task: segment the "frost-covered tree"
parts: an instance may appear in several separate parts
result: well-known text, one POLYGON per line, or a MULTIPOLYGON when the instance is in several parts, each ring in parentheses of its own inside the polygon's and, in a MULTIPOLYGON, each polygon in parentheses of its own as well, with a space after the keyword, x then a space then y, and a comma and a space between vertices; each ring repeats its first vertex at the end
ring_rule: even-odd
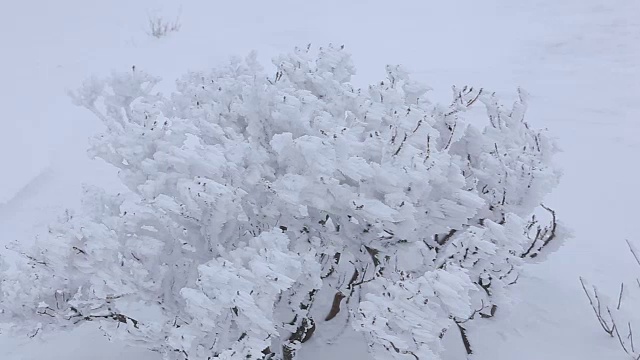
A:
POLYGON ((551 227, 538 226, 534 213, 560 176, 550 161, 557 148, 544 132, 530 127, 524 118, 528 96, 521 90, 513 107, 500 106, 494 94, 480 89, 454 87, 451 105, 432 104, 425 95, 430 89, 412 80, 401 66, 388 66, 386 79, 361 90, 349 83, 354 70, 349 53, 334 46, 319 50, 301 49, 275 59, 276 76, 267 76, 253 55, 212 72, 190 73, 178 81, 176 90, 169 97, 152 92, 159 79, 137 70, 89 82, 72 95, 75 102, 93 112, 107 128, 92 141, 91 153, 118 168, 121 181, 131 192, 113 195, 87 187, 81 214, 67 213, 33 249, 21 249, 26 261, 4 275, 1 302, 3 319, 33 333, 99 320, 106 333, 162 353, 166 359, 292 359, 308 339, 330 342, 350 325, 364 334, 373 356, 380 359, 437 359, 443 334, 452 326, 459 328, 468 352, 472 350, 462 324, 477 316, 490 317, 507 298, 503 289, 516 281, 524 260, 536 256, 550 241, 560 241, 554 212, 551 227))

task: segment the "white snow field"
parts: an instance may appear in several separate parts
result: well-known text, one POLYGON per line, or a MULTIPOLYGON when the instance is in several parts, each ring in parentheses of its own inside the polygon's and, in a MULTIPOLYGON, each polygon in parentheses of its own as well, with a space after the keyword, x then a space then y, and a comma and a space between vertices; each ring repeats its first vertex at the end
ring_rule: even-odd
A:
MULTIPOLYGON (((582 360, 627 359, 616 340, 607 336, 600 328, 581 289, 578 277, 583 276, 614 296, 622 280, 634 279, 639 269, 626 249, 625 238, 640 244, 637 232, 640 134, 640 2, 636 0, 555 0, 363 1, 201 1, 115 0, 99 2, 76 0, 26 0, 4 2, 0 14, 0 166, 0 243, 29 242, 66 208, 78 206, 81 183, 93 183, 113 190, 117 178, 112 168, 86 157, 87 138, 102 126, 88 112, 73 105, 66 93, 87 77, 135 67, 165 78, 164 86, 170 87, 174 78, 188 70, 212 67, 232 56, 256 50, 265 65, 273 55, 291 50, 296 45, 346 44, 358 68, 357 84, 363 85, 383 77, 385 64, 402 63, 419 79, 434 88, 436 97, 448 98, 450 85, 472 85, 494 90, 508 99, 519 85, 531 93, 528 121, 551 129, 564 151, 557 159, 565 171, 561 183, 546 203, 557 211, 561 221, 573 230, 574 237, 541 263, 530 265, 527 272, 511 290, 516 300, 511 309, 501 309, 493 319, 476 321, 468 329, 474 352, 471 359, 498 360, 578 359, 582 360), (148 17, 161 16, 171 21, 179 17, 182 29, 160 40, 148 35, 148 17)), ((158 359, 156 354, 111 343, 94 328, 87 326, 69 333, 45 335, 42 339, 12 338, 0 334, 0 360, 158 359)), ((368 359, 356 336, 347 335, 336 345, 319 353, 313 343, 300 354, 303 359, 368 359)), ((448 334, 447 360, 467 359, 455 330, 448 334)))

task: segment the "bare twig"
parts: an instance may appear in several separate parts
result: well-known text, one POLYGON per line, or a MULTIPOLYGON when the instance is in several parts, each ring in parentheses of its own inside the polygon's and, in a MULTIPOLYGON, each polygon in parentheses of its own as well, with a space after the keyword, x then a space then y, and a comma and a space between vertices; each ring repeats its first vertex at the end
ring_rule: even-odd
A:
POLYGON ((397 156, 400 152, 407 139, 408 135, 405 133, 404 137, 398 148, 394 153, 394 154, 392 155, 397 156))
POLYGON ((629 240, 627 238, 626 242, 630 250, 630 251, 634 257, 637 263, 640 265, 640 259, 637 254, 629 240))
POLYGON ((593 295, 587 290, 586 286, 582 277, 580 277, 580 281, 583 289, 595 314, 597 319, 604 331, 612 337, 614 336, 613 334, 616 329, 615 323, 609 311, 609 316, 612 324, 608 324, 603 315, 599 296, 598 295, 597 288, 593 287, 593 295))
POLYGON ((329 321, 336 317, 337 315, 340 311, 340 304, 342 300, 346 297, 342 292, 338 291, 335 295, 332 304, 331 308, 329 312, 325 318, 325 321, 329 321))
POLYGON ((450 129, 451 133, 448 141, 444 148, 445 150, 449 148, 452 142, 455 133, 456 125, 457 127, 457 122, 454 122, 450 129))
POLYGON ((455 323, 457 326, 460 332, 464 347, 467 354, 469 355, 473 354, 473 353, 470 342, 466 333, 466 330, 460 323, 456 321, 455 323))
POLYGON ((619 295, 617 307, 617 311, 618 310, 620 309, 622 297, 624 289, 624 283, 621 283, 621 285, 619 295))
MULTIPOLYGON (((547 207, 543 204, 541 204, 541 207, 550 213, 552 218, 549 226, 543 228, 538 226, 536 233, 530 245, 525 252, 520 255, 522 259, 526 257, 534 258, 538 255, 540 251, 552 241, 556 237, 557 225, 557 220, 555 211, 547 207), (541 242, 540 246, 536 247, 536 244, 540 243, 541 242)), ((528 232, 538 221, 533 217, 527 228, 527 236, 529 236, 528 232)))
MULTIPOLYGON (((633 349, 633 335, 631 330, 630 323, 628 323, 629 327, 629 333, 627 336, 628 339, 630 339, 631 348, 628 348, 623 338, 616 327, 614 327, 615 332, 618 340, 623 350, 634 359, 636 360, 640 359, 640 354, 635 354, 634 350, 633 349)), ((611 316, 610 312, 608 309, 610 316, 611 316)))
POLYGON ((632 323, 628 322, 628 334, 627 338, 630 340, 631 350, 633 352, 635 352, 634 344, 633 340, 633 336, 631 324, 632 323))
POLYGON ((415 360, 420 360, 418 356, 413 352, 409 350, 401 350, 391 341, 389 341, 390 344, 394 351, 397 353, 408 355, 412 355, 415 360))
POLYGON ((483 92, 483 91, 482 87, 478 92, 476 96, 467 102, 466 107, 470 107, 472 105, 476 102, 483 92))

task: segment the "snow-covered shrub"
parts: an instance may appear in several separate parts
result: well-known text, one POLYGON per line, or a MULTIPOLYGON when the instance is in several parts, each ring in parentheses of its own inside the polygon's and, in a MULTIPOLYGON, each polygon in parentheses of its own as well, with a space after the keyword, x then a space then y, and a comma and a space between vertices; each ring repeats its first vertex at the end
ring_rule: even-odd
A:
POLYGON ((362 90, 349 83, 355 70, 348 52, 332 46, 315 52, 307 48, 275 59, 276 76, 267 76, 253 55, 215 71, 190 73, 178 81, 176 91, 167 97, 152 92, 159 79, 137 70, 86 83, 72 98, 104 121, 106 131, 93 139, 91 153, 116 167, 130 193, 110 195, 99 189, 87 188, 82 214, 65 216, 33 250, 25 251, 27 270, 7 273, 2 283, 3 318, 34 331, 71 326, 88 321, 99 321, 108 333, 160 352, 168 359, 294 359, 296 351, 308 340, 331 342, 349 325, 365 335, 372 355, 380 359, 437 359, 444 331, 456 324, 471 352, 462 324, 476 316, 490 317, 506 298, 504 288, 516 281, 524 259, 536 256, 556 235, 555 213, 552 227, 545 230, 531 217, 543 198, 558 181, 559 174, 550 163, 556 148, 543 131, 535 130, 524 121, 527 96, 522 90, 513 106, 505 109, 489 91, 454 87, 451 105, 432 104, 426 97, 429 88, 411 80, 401 66, 387 66, 387 78, 362 90), (481 104, 487 111, 468 111, 481 104))

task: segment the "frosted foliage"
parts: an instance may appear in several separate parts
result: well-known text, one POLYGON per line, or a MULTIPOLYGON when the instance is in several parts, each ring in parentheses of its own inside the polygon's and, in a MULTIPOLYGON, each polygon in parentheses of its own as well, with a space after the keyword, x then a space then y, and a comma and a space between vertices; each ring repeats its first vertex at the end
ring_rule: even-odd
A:
POLYGON ((300 49, 275 59, 276 75, 267 75, 252 55, 210 72, 192 72, 180 79, 170 97, 152 92, 158 79, 135 69, 103 80, 93 79, 71 96, 103 121, 107 129, 92 140, 90 153, 118 168, 121 180, 130 192, 114 195, 87 187, 81 216, 67 213, 33 249, 21 249, 25 259, 7 268, 2 284, 3 320, 20 325, 30 334, 96 320, 106 333, 162 353, 166 359, 292 359, 308 339, 331 342, 349 325, 362 332, 377 359, 438 359, 443 332, 480 314, 488 318, 508 297, 504 287, 516 281, 524 260, 535 256, 555 235, 555 226, 540 231, 533 213, 560 177, 550 162, 556 148, 544 132, 531 128, 524 119, 527 96, 522 90, 512 108, 500 105, 493 94, 479 89, 454 87, 451 105, 432 104, 426 97, 429 88, 413 81, 401 66, 387 66, 387 78, 362 90, 349 83, 355 70, 348 52, 332 46, 320 50, 300 49))

